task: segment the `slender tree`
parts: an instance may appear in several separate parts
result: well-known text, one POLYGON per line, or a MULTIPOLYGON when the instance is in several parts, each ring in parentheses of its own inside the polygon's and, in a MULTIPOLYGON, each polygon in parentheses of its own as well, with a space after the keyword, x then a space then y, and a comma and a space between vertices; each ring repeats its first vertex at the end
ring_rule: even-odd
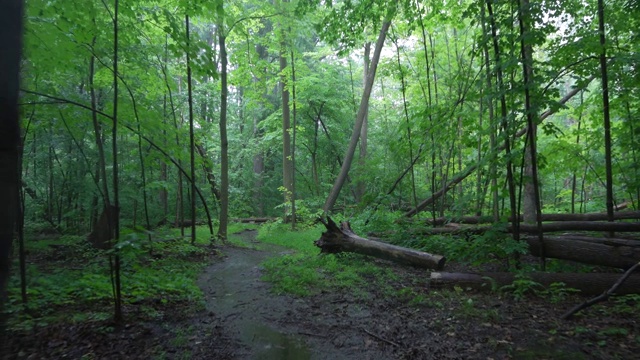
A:
MULTIPOLYGON (((114 13, 113 17, 114 31, 113 78, 113 92, 114 90, 113 104, 112 150, 113 168, 113 185, 114 207, 115 211, 108 210, 107 214, 108 223, 113 225, 113 243, 118 244, 120 233, 120 218, 119 185, 118 162, 118 146, 117 142, 118 118, 118 38, 119 29, 118 27, 119 9, 119 0, 115 0, 114 13)), ((114 298, 115 302, 114 315, 114 322, 119 323, 123 320, 122 311, 121 281, 120 262, 120 256, 116 248, 114 258, 113 273, 114 281, 114 298)))
POLYGON ((378 64, 386 36, 391 23, 391 19, 387 17, 384 21, 380 30, 371 62, 366 84, 364 89, 350 141, 341 168, 323 208, 324 212, 327 213, 331 211, 345 182, 352 163, 365 116, 368 110, 368 106, 378 64))
MULTIPOLYGON (((613 213, 614 209, 613 188, 612 165, 611 121, 610 119, 609 88, 606 48, 605 18, 604 9, 604 0, 598 0, 598 9, 597 13, 598 19, 598 25, 600 48, 600 54, 599 58, 600 62, 602 89, 603 114, 604 124, 605 165, 606 177, 606 208, 609 222, 615 221, 613 213)), ((613 231, 609 235, 613 237, 613 231)))
POLYGON ((196 206, 195 199, 196 195, 195 174, 195 146, 194 125, 193 106, 192 83, 192 73, 190 59, 190 53, 191 49, 190 42, 190 26, 189 15, 185 14, 186 39, 187 49, 186 53, 187 69, 188 108, 189 112, 189 116, 190 160, 191 192, 190 190, 191 199, 190 197, 191 213, 191 244, 195 243, 196 237, 196 206))
POLYGON ((218 236, 222 241, 226 240, 227 236, 229 197, 229 172, 228 149, 229 145, 227 135, 227 99, 228 95, 227 72, 228 61, 227 57, 226 40, 226 36, 224 24, 225 16, 223 0, 220 0, 217 7, 218 25, 218 36, 220 52, 221 70, 220 76, 221 84, 220 123, 219 121, 221 152, 221 181, 220 222, 218 232, 218 236))

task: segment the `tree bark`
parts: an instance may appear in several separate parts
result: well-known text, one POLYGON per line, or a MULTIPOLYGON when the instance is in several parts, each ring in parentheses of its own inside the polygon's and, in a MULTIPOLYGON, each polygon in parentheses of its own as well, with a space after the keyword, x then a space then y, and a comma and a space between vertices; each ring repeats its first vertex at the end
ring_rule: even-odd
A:
POLYGON ((0 48, 2 52, 0 59, 0 356, 4 353, 5 336, 7 336, 5 329, 6 314, 3 312, 6 299, 6 288, 9 277, 11 248, 15 227, 19 183, 18 170, 20 135, 18 102, 19 74, 22 44, 23 1, 16 0, 0 1, 0 48))
MULTIPOLYGON (((548 257, 579 262, 581 263, 601 266, 605 266, 626 269, 632 266, 640 260, 640 249, 636 246, 611 246, 606 244, 586 241, 572 241, 556 237, 545 237, 544 246, 544 255, 548 257)), ((526 240, 529 245, 530 253, 535 256, 541 256, 543 248, 537 238, 527 236, 526 240)))
POLYGON ((336 179, 323 208, 325 213, 331 211, 347 178, 355 153, 364 120, 367 114, 370 97, 377 68, 381 53, 388 30, 391 24, 391 20, 385 20, 382 26, 377 40, 366 83, 357 115, 356 120, 347 151, 339 174, 336 179))
POLYGON ((220 222, 217 235, 219 239, 224 242, 227 238, 229 198, 229 170, 228 149, 227 126, 227 99, 228 95, 227 72, 228 61, 226 47, 226 35, 224 25, 225 15, 223 2, 220 1, 217 8, 218 14, 218 29, 220 53, 221 69, 220 77, 221 81, 221 87, 220 120, 219 127, 220 133, 221 155, 221 185, 220 209, 219 220, 220 222))
POLYGON ((434 255, 416 250, 401 247, 377 241, 366 239, 357 235, 352 231, 348 222, 343 222, 339 228, 335 222, 327 216, 327 221, 323 222, 327 230, 314 244, 321 248, 322 253, 352 252, 375 257, 400 263, 428 269, 443 269, 446 259, 442 256, 438 255, 434 255))
MULTIPOLYGON (((608 221, 612 222, 614 212, 613 189, 612 166, 612 153, 611 130, 611 126, 609 106, 609 95, 606 50, 606 39, 604 17, 604 0, 598 0, 598 27, 601 50, 600 59, 602 91, 604 130, 605 163, 606 179, 606 205, 608 217, 608 221)), ((609 236, 613 236, 612 232, 609 236)))
MULTIPOLYGON (((542 232, 577 231, 606 231, 633 232, 640 232, 640 222, 628 223, 630 222, 617 222, 613 223, 607 222, 577 221, 567 221, 563 222, 542 223, 542 232)), ((426 235, 443 234, 481 234, 494 228, 492 225, 472 226, 460 226, 459 224, 451 223, 445 228, 420 229, 415 231, 416 234, 426 235)), ((527 233, 538 233, 538 226, 535 224, 520 224, 519 231, 527 233)), ((507 227, 506 231, 513 231, 513 225, 507 227)))
MULTIPOLYGON (((283 218, 286 223, 288 219, 289 208, 292 201, 293 189, 293 180, 294 172, 292 159, 291 136, 291 115, 289 102, 290 96, 286 72, 287 64, 287 51, 286 34, 284 26, 281 21, 280 26, 280 55, 279 59, 280 71, 280 86, 282 105, 282 126, 283 148, 283 154, 282 158, 283 164, 283 174, 284 202, 285 204, 283 218)), ((291 221, 296 222, 292 217, 291 221)))
MULTIPOLYGON (((566 288, 572 288, 580 290, 580 294, 587 295, 601 294, 608 289, 619 279, 620 274, 610 273, 530 273, 528 276, 543 287, 548 288, 551 284, 561 282, 565 284, 566 288)), ((511 273, 486 273, 476 274, 460 273, 432 272, 430 278, 430 284, 431 288, 447 288, 457 286, 464 288, 469 288, 482 291, 490 291, 495 290, 495 286, 500 287, 512 284, 515 279, 515 274, 511 273)), ((640 293, 640 275, 632 275, 616 291, 617 295, 640 293)))

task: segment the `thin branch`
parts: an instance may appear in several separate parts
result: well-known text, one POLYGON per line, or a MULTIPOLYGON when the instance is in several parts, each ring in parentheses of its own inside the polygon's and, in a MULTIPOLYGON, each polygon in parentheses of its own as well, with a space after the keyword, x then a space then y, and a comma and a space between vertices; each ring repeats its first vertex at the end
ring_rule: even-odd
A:
POLYGON ((565 313, 562 317, 563 320, 568 320, 576 313, 597 303, 607 300, 610 296, 614 295, 615 292, 627 279, 640 265, 640 261, 626 271, 620 279, 608 290, 602 294, 594 298, 584 302, 570 310, 569 312, 565 313))
POLYGON ((373 337, 379 340, 389 344, 396 347, 400 347, 400 345, 399 344, 389 340, 383 338, 377 335, 372 333, 369 331, 365 329, 363 329, 364 332, 373 337))

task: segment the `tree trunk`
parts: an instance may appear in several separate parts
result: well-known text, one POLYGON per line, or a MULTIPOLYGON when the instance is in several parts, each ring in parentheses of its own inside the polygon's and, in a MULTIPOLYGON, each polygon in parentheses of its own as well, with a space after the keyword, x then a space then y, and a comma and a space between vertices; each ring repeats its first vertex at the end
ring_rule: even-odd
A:
POLYGON ((22 44, 22 16, 23 1, 11 0, 0 2, 0 47, 2 51, 0 58, 0 345, 0 355, 4 354, 5 337, 8 333, 5 329, 6 315, 4 311, 4 304, 6 300, 6 288, 9 277, 11 248, 15 227, 18 186, 18 166, 20 134, 18 102, 19 74, 22 44))
MULTIPOLYGON (((190 144, 189 148, 190 158, 190 173, 191 181, 190 194, 191 220, 192 224, 191 229, 191 243, 194 244, 196 239, 196 229, 195 225, 196 221, 196 208, 195 201, 196 197, 195 172, 195 146, 194 123, 193 107, 192 84, 192 75, 190 61, 190 28, 189 15, 185 16, 187 50, 186 52, 187 74, 188 104, 189 122, 189 134, 190 144)), ((223 89, 221 93, 225 93, 223 89)), ((224 105, 221 102, 221 107, 224 105)))
POLYGON ((368 111, 369 100, 371 93, 379 60, 386 36, 388 30, 391 24, 391 20, 385 20, 381 28, 376 44, 373 57, 371 61, 369 74, 368 75, 366 85, 364 89, 356 120, 347 151, 339 174, 336 179, 323 208, 325 213, 331 211, 345 182, 352 163, 360 134, 365 117, 368 111))
POLYGON ((225 14, 222 0, 218 5, 218 27, 221 67, 221 71, 220 75, 221 83, 220 123, 219 124, 221 149, 221 193, 218 236, 223 242, 227 239, 228 218, 229 196, 229 170, 228 149, 227 126, 227 98, 228 94, 227 73, 227 65, 226 36, 224 26, 224 22, 225 14))
MULTIPOLYGON (((548 288, 554 283, 564 283, 567 288, 572 288, 580 290, 580 294, 585 295, 591 295, 600 294, 608 289, 620 278, 620 274, 610 273, 530 273, 528 276, 543 287, 548 288)), ((515 279, 515 274, 511 273, 483 273, 479 274, 436 272, 432 272, 430 278, 430 284, 431 288, 451 288, 455 286, 477 290, 486 291, 493 291, 496 287, 500 287, 512 284, 515 279)), ((619 295, 640 293, 640 275, 632 275, 625 282, 615 293, 619 295)))
MULTIPOLYGON (((119 1, 115 0, 113 23, 114 27, 113 79, 113 116, 112 139, 112 156, 113 178, 113 205, 117 211, 106 211, 109 224, 113 223, 113 244, 117 244, 120 236, 119 208, 120 210, 119 197, 118 146, 117 140, 118 120, 118 88, 119 82, 118 75, 118 38, 119 30, 118 26, 119 8, 119 1)), ((120 256, 117 250, 113 256, 112 278, 114 301, 114 323, 119 324, 123 321, 122 306, 120 256)), ((112 263, 110 254, 110 264, 112 263)))
POLYGON ((544 245, 544 249, 536 237, 527 237, 526 241, 529 245, 530 253, 535 256, 539 256, 544 253, 546 257, 575 261, 581 263, 602 266, 606 266, 625 269, 631 267, 640 260, 640 249, 636 246, 627 246, 621 245, 612 246, 601 243, 586 241, 572 241, 555 237, 545 238, 544 245))
MULTIPOLYGON (((577 231, 609 231, 632 232, 640 232, 640 222, 628 223, 630 222, 616 222, 612 223, 608 222, 572 221, 564 222, 542 223, 542 232, 577 231)), ((481 234, 495 228, 491 225, 477 226, 460 226, 459 224, 451 223, 446 227, 442 228, 420 229, 413 233, 423 235, 446 234, 481 234)), ((518 226, 521 232, 532 233, 538 233, 538 226, 534 224, 522 224, 518 226)), ((505 230, 508 231, 513 231, 512 225, 505 230)))
MULTIPOLYGON (((608 77, 607 70, 606 47, 606 39, 604 17, 604 0, 598 0, 598 27, 600 43, 600 64, 601 70, 602 92, 604 127, 605 166, 606 174, 606 205, 608 217, 608 221, 612 222, 614 212, 612 166, 611 120, 610 119, 608 77)), ((609 236, 613 236, 612 232, 609 236)))
MULTIPOLYGON (((597 213, 575 214, 571 214, 542 214, 542 221, 601 221, 608 220, 608 213, 597 213)), ((436 218, 435 222, 431 219, 420 220, 425 222, 429 225, 443 225, 449 223, 474 224, 490 223, 494 222, 492 216, 463 216, 461 217, 450 217, 452 218, 442 217, 436 218)), ((640 219, 640 211, 624 211, 620 212, 614 213, 614 220, 631 219, 640 219)), ((513 222, 513 216, 508 221, 513 222)), ((520 216, 518 220, 522 221, 522 216, 520 216)))
MULTIPOLYGON (((365 112, 362 127, 360 132, 359 151, 360 149, 358 163, 360 169, 364 170, 366 162, 368 146, 368 107, 365 112)), ((364 46, 363 82, 363 89, 366 85, 369 71, 371 44, 370 42, 366 42, 364 46)), ((355 195, 356 193, 356 202, 360 203, 362 200, 366 191, 366 182, 360 178, 356 184, 355 195)), ((354 101, 354 108, 355 106, 355 99, 354 101)))
POLYGON ((281 74, 279 88, 280 86, 282 105, 282 127, 283 149, 283 157, 282 155, 283 166, 284 210, 283 218, 286 223, 290 212, 290 207, 292 199, 293 168, 291 142, 291 115, 289 102, 290 96, 286 72, 287 64, 287 53, 286 34, 282 22, 280 25, 280 55, 279 62, 281 74))
POLYGON ((327 221, 323 222, 327 230, 314 244, 321 248, 322 253, 352 252, 375 257, 418 267, 432 269, 442 269, 446 261, 444 257, 439 255, 434 255, 416 250, 401 247, 360 237, 352 231, 348 222, 343 222, 339 228, 335 222, 327 216, 327 221))

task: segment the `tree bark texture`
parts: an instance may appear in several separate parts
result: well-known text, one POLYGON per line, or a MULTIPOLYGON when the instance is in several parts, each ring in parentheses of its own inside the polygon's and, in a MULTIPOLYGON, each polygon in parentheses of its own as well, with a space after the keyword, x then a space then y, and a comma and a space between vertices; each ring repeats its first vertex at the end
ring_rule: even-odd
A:
POLYGON ((327 221, 323 222, 327 230, 314 244, 321 248, 321 253, 328 253, 351 252, 375 257, 417 267, 440 270, 444 267, 446 260, 443 256, 435 255, 420 251, 401 247, 360 237, 352 231, 348 222, 343 222, 340 227, 334 222, 331 218, 327 217, 327 221))
POLYGON ((3 311, 6 298, 6 288, 9 277, 11 248, 15 227, 18 193, 18 166, 20 137, 18 101, 19 77, 19 72, 22 44, 22 17, 23 2, 18 0, 0 1, 0 356, 3 355, 6 332, 4 328, 6 317, 3 311))
MULTIPOLYGON (((607 222, 577 221, 567 221, 563 222, 542 223, 542 229, 543 233, 549 232, 572 231, 597 231, 608 232, 612 231, 627 232, 640 232, 640 222, 617 222, 613 223, 607 222)), ((458 224, 452 223, 445 227, 428 229, 415 229, 414 233, 423 235, 446 234, 466 234, 464 233, 479 234, 494 229, 493 225, 469 226, 462 226, 458 224)), ((520 224, 519 227, 520 232, 529 233, 538 233, 538 226, 534 224, 520 224)), ((513 226, 510 226, 505 230, 509 232, 513 231, 513 226)))
MULTIPOLYGON (((608 244, 592 241, 568 240, 561 237, 545 237, 543 248, 537 237, 526 237, 530 252, 533 256, 539 256, 544 253, 545 257, 574 261, 586 264, 619 268, 626 269, 632 266, 640 260, 640 248, 636 246, 623 245, 619 243, 613 246, 608 244)), ((635 245, 632 242, 628 245, 635 245)))
MULTIPOLYGON (((587 295, 601 294, 608 289, 620 278, 620 274, 610 273, 530 273, 529 275, 532 280, 540 284, 542 287, 547 288, 552 284, 561 282, 565 284, 566 288, 572 288, 580 290, 580 294, 587 295)), ((476 274, 460 273, 432 272, 430 278, 430 284, 431 288, 448 288, 456 286, 483 291, 492 291, 496 287, 500 287, 512 284, 515 279, 515 274, 511 273, 486 273, 476 274)), ((620 295, 640 293, 640 275, 632 275, 617 289, 616 294, 620 295)))

